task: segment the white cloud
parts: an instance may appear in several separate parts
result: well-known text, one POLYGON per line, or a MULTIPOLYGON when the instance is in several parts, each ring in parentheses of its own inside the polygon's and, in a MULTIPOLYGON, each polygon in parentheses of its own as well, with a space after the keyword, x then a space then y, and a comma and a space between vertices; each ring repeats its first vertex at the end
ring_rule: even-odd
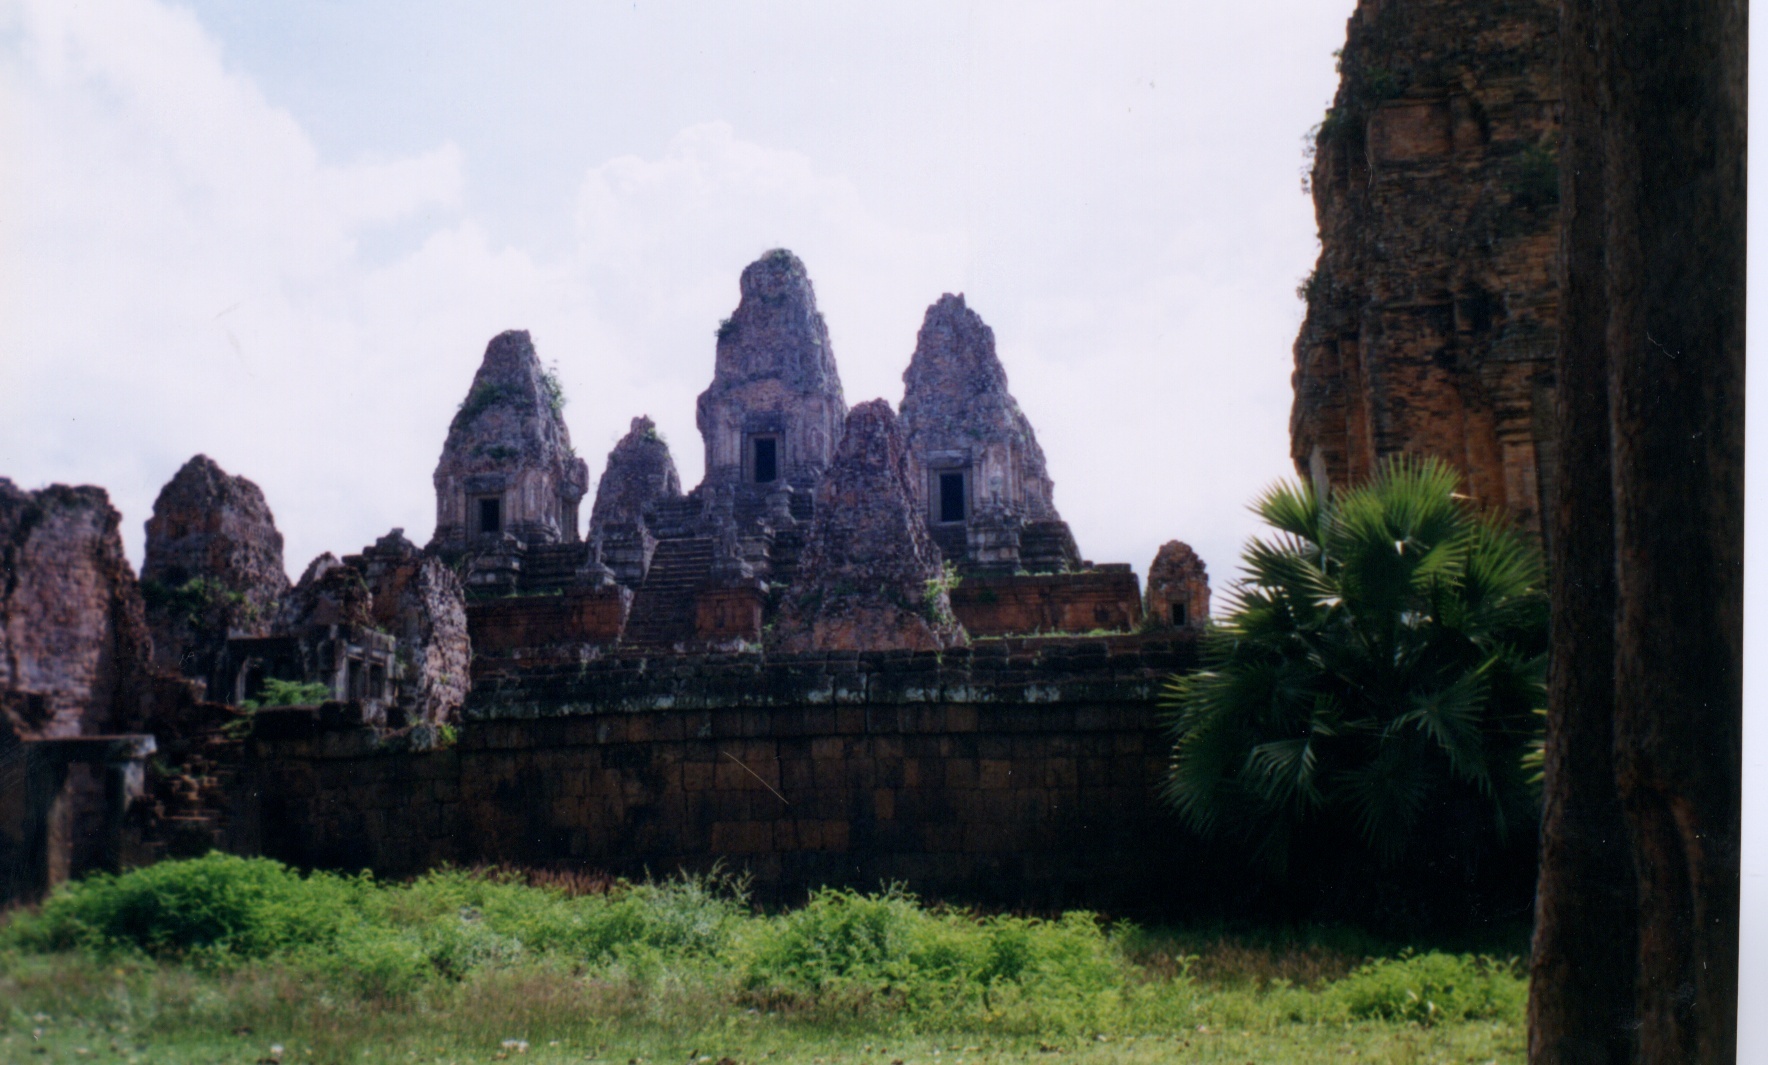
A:
POLYGON ((414 157, 359 164, 324 163, 298 124, 227 67, 216 44, 188 12, 141 0, 72 5, 31 0, 5 12, 9 46, 0 56, 0 85, 10 103, 9 144, 0 195, 11 207, 0 223, 8 283, 0 293, 0 447, 7 473, 30 484, 59 479, 104 483, 124 513, 126 538, 138 558, 140 529, 159 485, 191 452, 204 451, 264 484, 289 536, 292 565, 353 523, 336 519, 375 494, 355 489, 375 463, 349 449, 357 427, 376 424, 397 384, 386 361, 368 357, 356 241, 367 227, 459 204, 462 184, 460 151, 448 143, 414 157), (295 506, 331 496, 319 521, 291 520, 295 506))
POLYGON ((768 246, 790 245, 810 262, 857 399, 891 389, 911 346, 920 307, 935 297, 913 280, 942 263, 956 273, 962 239, 897 227, 874 215, 852 183, 820 172, 806 156, 746 142, 723 122, 687 127, 653 160, 625 155, 585 174, 568 251, 549 259, 498 244, 463 207, 463 153, 450 143, 411 157, 343 164, 323 160, 299 125, 236 72, 189 14, 142 0, 74 7, 27 3, 9 11, 14 45, 0 57, 0 77, 14 106, 17 152, 4 174, 6 202, 23 206, 3 220, 7 271, 26 282, 0 294, 0 471, 30 485, 56 480, 105 484, 124 515, 126 543, 139 559, 141 527, 160 485, 188 455, 201 451, 263 486, 286 537, 291 570, 321 550, 352 550, 397 523, 421 541, 431 529, 430 473, 449 418, 489 337, 506 328, 530 328, 545 360, 558 362, 572 402, 567 414, 592 465, 635 413, 650 412, 669 430, 689 484, 700 467, 692 398, 709 377, 715 324, 735 306, 737 271, 768 246), (359 246, 403 218, 406 245, 368 261, 359 246))

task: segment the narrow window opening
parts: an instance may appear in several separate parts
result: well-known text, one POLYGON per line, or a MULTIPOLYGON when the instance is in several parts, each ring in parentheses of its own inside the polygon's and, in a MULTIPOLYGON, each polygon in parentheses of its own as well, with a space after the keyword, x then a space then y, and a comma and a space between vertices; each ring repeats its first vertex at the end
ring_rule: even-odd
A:
POLYGON ((966 498, 963 472, 943 473, 939 475, 939 521, 944 522, 961 522, 966 520, 966 498))
POLYGON ((754 478, 757 483, 770 483, 777 479, 778 472, 777 440, 772 438, 756 438, 754 442, 754 478))
POLYGON ((360 660, 351 657, 347 664, 347 678, 346 685, 347 697, 352 700, 361 700, 364 696, 363 686, 362 665, 360 660))
POLYGON ((480 532, 486 534, 496 534, 501 533, 501 500, 497 498, 485 498, 479 500, 479 520, 480 532))
POLYGON ((385 668, 381 665, 376 663, 369 666, 368 681, 368 698, 373 699, 379 699, 384 696, 385 682, 385 668))
POLYGON ((1188 622, 1187 604, 1181 600, 1170 603, 1172 625, 1177 626, 1185 626, 1188 622))

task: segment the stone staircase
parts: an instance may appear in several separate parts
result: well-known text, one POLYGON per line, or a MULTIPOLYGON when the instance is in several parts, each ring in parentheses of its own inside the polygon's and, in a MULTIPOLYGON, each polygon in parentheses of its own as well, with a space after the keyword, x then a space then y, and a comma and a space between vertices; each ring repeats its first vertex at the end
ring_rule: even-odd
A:
POLYGON ((695 593, 710 577, 714 551, 713 542, 709 537, 684 537, 659 541, 645 579, 637 590, 621 644, 623 648, 642 650, 666 650, 693 640, 695 632, 695 593))
POLYGON ((653 534, 661 540, 692 536, 698 529, 701 513, 700 501, 691 497, 685 497, 681 499, 658 502, 649 510, 648 523, 653 534))
POLYGON ((931 538, 938 547, 944 559, 962 567, 967 561, 967 530, 964 524, 934 524, 927 527, 931 538))
POLYGON ((1056 573, 1077 571, 1083 568, 1082 560, 1067 522, 1052 520, 1028 521, 1021 535, 1020 565, 1030 573, 1056 573))
POLYGON ((520 575, 520 590, 528 594, 557 591, 569 587, 574 582, 578 568, 586 561, 589 548, 585 542, 530 546, 524 553, 520 575))
POLYGON ((240 794, 244 748, 242 740, 216 730, 174 745, 182 750, 163 752, 176 758, 170 773, 151 772, 148 791, 147 860, 196 857, 227 846, 229 822, 228 797, 240 794))

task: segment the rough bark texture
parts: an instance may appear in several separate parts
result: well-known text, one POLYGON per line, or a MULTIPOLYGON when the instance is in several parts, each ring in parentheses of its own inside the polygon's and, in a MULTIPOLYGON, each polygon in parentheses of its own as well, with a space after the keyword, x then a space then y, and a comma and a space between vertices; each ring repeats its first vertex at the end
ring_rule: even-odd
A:
POLYGON ((796 580, 788 589, 776 623, 775 644, 780 651, 936 650, 966 641, 952 614, 946 591, 927 583, 941 575, 941 558, 915 502, 906 445, 894 412, 884 400, 873 400, 850 411, 839 450, 817 490, 815 514, 796 580))
POLYGON ((1736 1054, 1742 694, 1742 547, 1747 9, 1739 3, 1654 0, 1566 0, 1565 24, 1589 42, 1567 42, 1567 156, 1575 168, 1565 256, 1570 277, 1561 360, 1570 462, 1579 467, 1561 498, 1563 543, 1555 549, 1556 671, 1550 713, 1547 814, 1531 1007, 1531 1058, 1536 1061, 1730 1062, 1736 1054), (1624 810, 1630 862, 1619 861, 1606 841, 1614 826, 1612 794, 1624 810), (1636 1048, 1614 1032, 1616 1013, 1636 1032, 1636 1048), (1612 728, 1612 763, 1593 749, 1612 728), (1620 951, 1624 982, 1605 970, 1620 951), (1612 677, 1612 718, 1603 716, 1612 677))
POLYGON ((965 471, 971 509, 1001 509, 1027 520, 1060 520, 1053 503, 1053 485, 1033 428, 1009 391, 1006 373, 996 353, 993 330, 965 303, 964 297, 947 293, 927 309, 911 362, 904 374, 905 390, 900 420, 912 457, 920 467, 914 481, 918 500, 927 509, 930 487, 927 470, 950 469, 965 471))
POLYGON ((642 523, 645 510, 658 502, 678 500, 682 497, 680 480, 668 446, 648 415, 632 419, 630 430, 609 454, 605 469, 599 481, 589 524, 591 539, 611 523, 642 523))
POLYGON ((541 365, 528 332, 511 330, 492 338, 466 397, 452 422, 433 480, 437 496, 437 525, 431 547, 448 552, 464 551, 508 533, 529 544, 573 542, 578 539, 578 507, 588 487, 587 464, 575 455, 562 414, 563 396, 541 365), (484 528, 482 502, 498 502, 497 529, 484 528))
POLYGON ((1529 1003, 1530 1060, 1545 1065, 1622 1065, 1634 1056, 1633 989, 1637 952, 1634 877, 1626 827, 1614 781, 1614 536, 1603 237, 1606 221, 1599 107, 1601 58, 1591 21, 1591 0, 1569 0, 1562 9, 1561 48, 1565 107, 1561 170, 1561 328, 1557 369, 1560 469, 1551 527, 1552 640, 1544 774, 1544 802, 1529 1003))
POLYGON ((773 249, 745 268, 740 278, 740 304, 718 329, 714 380, 697 400, 697 424, 706 444, 705 486, 753 480, 751 441, 761 435, 777 440, 778 478, 800 488, 810 485, 832 459, 846 413, 841 384, 825 324, 804 264, 788 250, 773 249))
POLYGON ((189 460, 161 490, 146 526, 145 556, 141 577, 156 666, 207 679, 229 636, 261 636, 267 633, 281 598, 290 589, 283 558, 283 541, 261 489, 247 478, 229 475, 207 456, 198 455, 189 460))
POLYGON ((1745 230, 1747 102, 1747 7, 1735 0, 1602 0, 1596 5, 1599 46, 1610 47, 1603 134, 1608 216, 1606 251, 1617 583, 1615 729, 1618 786, 1632 831, 1639 892, 1639 1010, 1641 1059, 1647 1062, 1723 1062, 1735 1058, 1741 773, 1745 230))
POLYGON ((1322 247, 1318 266, 1303 287, 1308 313, 1297 342, 1291 453, 1301 474, 1337 487, 1365 479, 1381 459, 1399 453, 1438 455, 1456 466, 1479 503, 1507 509, 1525 529, 1540 531, 1541 498, 1550 496, 1553 464, 1552 383, 1556 305, 1555 8, 1552 0, 1418 0, 1403 4, 1362 0, 1349 22, 1338 94, 1318 133, 1311 180, 1322 247))
POLYGON ((0 692, 34 695, 16 700, 22 732, 29 737, 58 738, 128 730, 137 727, 148 710, 143 704, 151 642, 135 575, 125 556, 119 533, 120 517, 101 488, 56 485, 29 493, 0 477, 0 692))

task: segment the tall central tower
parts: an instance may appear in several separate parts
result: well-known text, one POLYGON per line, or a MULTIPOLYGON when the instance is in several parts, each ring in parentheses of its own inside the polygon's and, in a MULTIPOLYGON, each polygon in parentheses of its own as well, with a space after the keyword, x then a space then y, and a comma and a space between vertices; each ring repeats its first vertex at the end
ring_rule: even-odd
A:
POLYGON ((803 263, 788 250, 774 249, 746 267, 741 276, 739 306, 718 328, 714 381, 697 401, 697 424, 705 444, 705 489, 752 484, 765 492, 788 485, 799 492, 811 489, 831 462, 845 422, 846 405, 828 334, 803 263))

